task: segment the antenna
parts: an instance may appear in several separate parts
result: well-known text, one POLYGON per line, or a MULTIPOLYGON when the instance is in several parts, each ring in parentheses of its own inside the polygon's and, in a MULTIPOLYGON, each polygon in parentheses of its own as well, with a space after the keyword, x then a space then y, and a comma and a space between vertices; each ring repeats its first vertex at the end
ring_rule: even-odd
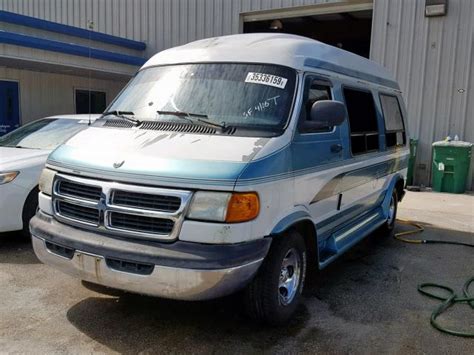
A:
POLYGON ((88 78, 88 111, 89 117, 88 124, 90 127, 91 123, 91 108, 92 104, 91 103, 91 69, 92 65, 91 58, 91 31, 93 31, 94 27, 94 23, 92 20, 88 20, 87 24, 88 30, 89 28, 88 39, 88 57, 89 61, 88 78))

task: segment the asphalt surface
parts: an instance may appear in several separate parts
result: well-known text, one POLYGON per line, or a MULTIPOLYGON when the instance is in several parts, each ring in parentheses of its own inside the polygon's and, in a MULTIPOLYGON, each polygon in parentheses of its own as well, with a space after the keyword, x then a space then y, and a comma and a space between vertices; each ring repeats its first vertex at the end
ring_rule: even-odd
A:
MULTIPOLYGON (((133 353, 323 353, 390 353, 473 354, 474 340, 442 334, 429 325, 430 314, 439 302, 420 295, 416 289, 417 284, 423 282, 435 282, 447 285, 459 292, 466 279, 474 274, 474 249, 460 246, 438 245, 409 245, 375 233, 323 271, 317 273, 307 281, 303 302, 293 320, 286 327, 270 328, 251 323, 242 315, 238 297, 231 297, 209 302, 179 302, 128 294, 106 296, 83 288, 79 281, 43 265, 36 258, 28 241, 21 240, 17 234, 0 234, 0 353, 133 353)), ((456 240, 474 244, 474 195, 457 196, 431 193, 409 193, 400 207, 399 216, 423 222, 426 228, 422 236, 426 239, 456 240)), ((474 331, 474 312, 466 305, 458 305, 440 318, 441 322, 450 327, 474 331)), ((406 230, 407 226, 398 226, 397 230, 406 230)))

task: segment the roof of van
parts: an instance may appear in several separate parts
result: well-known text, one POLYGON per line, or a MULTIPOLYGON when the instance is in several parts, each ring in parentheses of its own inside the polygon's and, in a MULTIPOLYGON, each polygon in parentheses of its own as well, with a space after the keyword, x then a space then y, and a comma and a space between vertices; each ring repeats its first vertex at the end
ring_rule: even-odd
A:
POLYGON ((209 62, 232 62, 265 63, 282 65, 299 70, 305 70, 316 68, 368 81, 395 89, 400 89, 391 73, 381 65, 355 54, 306 37, 279 33, 254 33, 252 34, 241 34, 209 38, 192 42, 184 45, 159 52, 146 62, 142 68, 158 65, 209 62))

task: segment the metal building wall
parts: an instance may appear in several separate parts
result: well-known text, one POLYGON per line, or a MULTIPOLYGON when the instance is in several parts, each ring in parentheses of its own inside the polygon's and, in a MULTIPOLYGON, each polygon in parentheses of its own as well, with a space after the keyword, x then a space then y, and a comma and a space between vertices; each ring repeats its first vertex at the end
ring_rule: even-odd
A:
MULTIPOLYGON (((472 91, 473 74, 474 0, 449 0, 448 16, 429 18, 424 17, 424 0, 374 0, 374 10, 371 45, 371 58, 381 63, 393 72, 399 81, 408 105, 410 131, 412 136, 420 140, 415 179, 417 183, 429 184, 431 164, 431 142, 442 139, 446 136, 458 134, 463 140, 474 141, 474 95, 472 91)), ((245 12, 332 2, 338 1, 310 0, 143 0, 139 1, 125 0, 0 0, 0 8, 6 10, 85 28, 88 19, 93 19, 98 31, 147 42, 147 56, 167 48, 205 37, 238 33, 240 29, 240 13, 245 12)))
POLYGON ((5 80, 18 81, 20 84, 20 113, 23 124, 42 117, 59 114, 70 114, 75 112, 75 104, 74 89, 91 89, 105 92, 107 104, 114 98, 125 84, 125 82, 95 79, 90 80, 86 77, 58 74, 51 73, 0 67, 0 80, 5 80))
POLYGON ((199 39, 219 35, 238 33, 240 22, 239 14, 245 12, 324 3, 338 2, 340 0, 0 0, 0 9, 82 28, 86 28, 88 19, 95 22, 95 30, 109 34, 146 42, 148 57, 164 49, 199 39))
POLYGON ((474 142, 474 72, 473 68, 474 14, 474 0, 449 0, 447 16, 428 18, 424 17, 424 0, 375 0, 374 5, 374 13, 372 29, 371 58, 387 67, 398 79, 408 106, 410 132, 412 137, 420 139, 415 179, 417 183, 429 184, 431 167, 431 142, 444 139, 448 135, 454 137, 457 133, 462 140, 474 142))

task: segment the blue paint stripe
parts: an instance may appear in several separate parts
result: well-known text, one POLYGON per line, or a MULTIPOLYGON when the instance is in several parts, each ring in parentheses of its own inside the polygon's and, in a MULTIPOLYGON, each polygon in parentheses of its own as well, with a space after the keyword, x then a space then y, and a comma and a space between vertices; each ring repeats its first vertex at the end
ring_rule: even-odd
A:
POLYGON ((247 163, 182 159, 175 159, 157 158, 151 163, 145 166, 138 165, 131 159, 125 158, 125 164, 119 169, 112 168, 112 162, 105 159, 100 154, 98 155, 85 149, 80 149, 67 145, 61 145, 50 154, 48 161, 56 164, 60 163, 81 168, 86 167, 97 170, 107 171, 115 173, 120 172, 122 173, 164 177, 164 178, 194 180, 197 182, 202 181, 209 181, 233 184, 247 163))
POLYGON ((76 37, 89 39, 104 43, 111 44, 136 50, 145 50, 146 44, 142 42, 132 40, 103 33, 97 32, 49 21, 5 11, 0 11, 0 22, 5 22, 28 27, 59 33, 76 37))
POLYGON ((40 38, 0 30, 0 43, 11 44, 26 47, 74 55, 86 57, 90 54, 91 58, 137 66, 143 65, 146 61, 144 58, 127 55, 94 48, 90 48, 85 46, 40 38))
POLYGON ((155 173, 151 174, 146 174, 133 172, 131 173, 126 172, 112 171, 109 169, 103 169, 87 166, 79 166, 76 164, 66 164, 62 161, 55 161, 54 159, 48 158, 47 164, 54 169, 56 168, 59 170, 64 169, 73 170, 77 170, 80 168, 81 173, 89 173, 91 176, 100 174, 104 178, 120 178, 131 181, 141 180, 145 183, 154 180, 158 186, 165 183, 177 186, 183 186, 188 185, 226 187, 230 190, 234 187, 235 179, 229 180, 194 179, 190 178, 170 177, 163 176, 155 173))
POLYGON ((323 69, 335 72, 355 78, 364 80, 385 86, 398 90, 400 89, 398 83, 395 81, 384 78, 345 67, 340 66, 333 63, 328 62, 321 60, 313 58, 308 58, 304 61, 304 65, 306 66, 323 69))

